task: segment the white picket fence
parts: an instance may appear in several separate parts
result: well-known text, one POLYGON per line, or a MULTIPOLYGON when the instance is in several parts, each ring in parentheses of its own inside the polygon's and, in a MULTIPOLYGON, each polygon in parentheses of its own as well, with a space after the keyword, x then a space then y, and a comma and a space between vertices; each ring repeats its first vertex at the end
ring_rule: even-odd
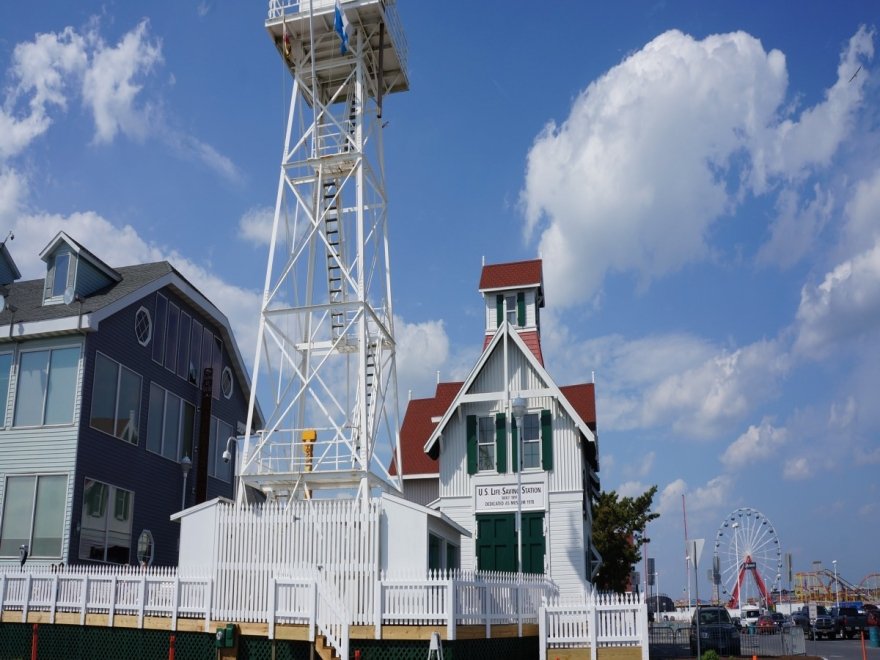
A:
MULTIPOLYGON (((593 660, 599 647, 641 646, 643 660, 648 658, 647 606, 636 595, 587 593, 582 600, 559 602, 555 585, 545 576, 453 571, 431 571, 424 575, 382 574, 369 591, 375 596, 372 611, 364 617, 380 637, 382 625, 418 625, 446 627, 446 639, 455 640, 458 625, 483 625, 491 638, 493 625, 516 624, 521 636, 523 623, 538 623, 543 660, 550 648, 590 647, 593 660)), ((102 567, 68 566, 59 571, 37 566, 0 573, 0 611, 20 611, 24 623, 30 612, 48 612, 50 624, 55 622, 57 612, 78 612, 80 624, 85 624, 88 613, 105 614, 111 627, 116 615, 136 615, 138 627, 143 627, 145 616, 170 617, 172 631, 180 618, 204 620, 205 631, 217 621, 241 621, 219 613, 244 610, 248 606, 232 592, 229 601, 217 600, 216 578, 191 571, 183 573, 174 568, 102 567)), ((268 638, 274 638, 277 624, 308 625, 310 640, 321 634, 346 658, 353 617, 338 586, 356 574, 331 576, 325 567, 308 566, 269 575, 262 589, 242 592, 248 598, 264 593, 265 600, 251 601, 247 621, 268 623, 268 638)), ((348 586, 359 589, 354 581, 348 586)))
POLYGON ((46 566, 27 570, 0 573, 0 610, 21 610, 22 621, 26 623, 29 611, 49 612, 49 622, 54 624, 57 612, 77 612, 80 617, 80 624, 85 624, 86 616, 92 613, 108 615, 108 625, 112 626, 116 614, 138 616, 138 626, 142 628, 144 616, 161 616, 172 618, 171 628, 176 629, 178 618, 204 618, 206 631, 210 621, 212 588, 213 581, 209 576, 182 576, 174 568, 98 567, 69 566, 58 572, 46 566))
POLYGON ((590 648, 592 660, 597 660, 597 649, 604 647, 641 647, 642 660, 649 660, 649 635, 647 609, 644 598, 636 594, 600 593, 593 591, 585 594, 583 599, 562 601, 554 599, 541 606, 539 617, 539 635, 542 640, 540 660, 547 660, 549 650, 556 648, 590 648))

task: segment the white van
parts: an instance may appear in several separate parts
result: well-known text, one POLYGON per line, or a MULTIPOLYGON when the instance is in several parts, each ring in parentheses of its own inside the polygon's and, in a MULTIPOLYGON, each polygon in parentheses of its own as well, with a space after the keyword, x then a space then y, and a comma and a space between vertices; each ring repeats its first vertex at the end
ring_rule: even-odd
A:
POLYGON ((743 606, 741 609, 741 623, 745 626, 755 626, 761 614, 760 608, 756 606, 743 606))

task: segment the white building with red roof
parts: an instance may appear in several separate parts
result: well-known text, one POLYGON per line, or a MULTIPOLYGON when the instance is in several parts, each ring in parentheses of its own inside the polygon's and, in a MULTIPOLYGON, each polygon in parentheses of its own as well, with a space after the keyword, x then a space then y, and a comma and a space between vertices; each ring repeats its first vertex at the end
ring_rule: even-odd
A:
POLYGON ((405 498, 432 507, 471 533, 460 538, 432 538, 429 542, 429 567, 517 572, 545 573, 555 581, 563 595, 581 593, 602 561, 592 544, 592 509, 599 486, 594 384, 588 383, 559 387, 545 368, 541 344, 540 310, 544 305, 542 266, 540 259, 483 266, 479 288, 485 304, 485 339, 482 353, 464 382, 438 383, 434 397, 409 401, 401 430, 402 468, 405 498))

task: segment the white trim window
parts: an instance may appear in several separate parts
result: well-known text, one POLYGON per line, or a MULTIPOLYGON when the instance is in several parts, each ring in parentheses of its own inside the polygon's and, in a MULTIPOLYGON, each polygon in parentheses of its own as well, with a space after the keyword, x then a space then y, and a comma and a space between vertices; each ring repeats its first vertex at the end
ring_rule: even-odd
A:
POLYGON ((233 385, 234 381, 232 372, 229 366, 223 368, 221 376, 221 391, 226 399, 230 399, 233 392, 233 385))
POLYGON ((74 405, 78 375, 80 352, 80 347, 68 347, 26 351, 21 352, 19 359, 19 369, 15 400, 15 407, 13 425, 17 427, 60 425, 73 423, 74 405))
POLYGON ((496 471, 496 438, 495 417, 478 417, 477 439, 478 461, 478 471, 496 471))
POLYGON ((535 469, 541 467, 541 432, 540 417, 539 413, 527 413, 523 418, 523 425, 522 450, 523 451, 522 464, 523 469, 535 469))
POLYGON ((6 478, 0 535, 0 557, 19 557, 19 550, 22 545, 28 546, 30 557, 60 559, 62 551, 67 492, 67 474, 42 475, 11 475, 6 478))
POLYGON ((129 564, 134 492, 92 479, 86 477, 83 491, 79 554, 80 559, 120 564, 129 564))
POLYGON ((152 337, 152 319, 149 311, 145 306, 140 306, 135 315, 135 332, 138 343, 144 347, 148 346, 152 337))
POLYGON ((195 406, 155 383, 151 383, 148 415, 147 450, 178 462, 185 456, 192 456, 195 416, 195 406))
POLYGON ((100 352, 96 352, 91 405, 90 424, 93 428, 136 445, 139 440, 139 416, 140 412, 142 380, 141 376, 100 352))

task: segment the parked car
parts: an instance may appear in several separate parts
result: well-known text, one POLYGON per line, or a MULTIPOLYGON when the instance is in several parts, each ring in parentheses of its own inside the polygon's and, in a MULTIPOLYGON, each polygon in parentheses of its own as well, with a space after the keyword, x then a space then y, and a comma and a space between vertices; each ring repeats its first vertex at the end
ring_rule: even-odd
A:
POLYGON ((866 604, 864 607, 866 618, 866 622, 868 627, 880 626, 880 610, 876 605, 870 604, 866 604))
POLYGON ((773 634, 777 632, 777 627, 776 623, 771 615, 767 614, 759 617, 756 624, 757 632, 760 634, 773 634))
POLYGON ((804 630, 805 636, 813 640, 825 637, 829 639, 836 637, 837 631, 837 626, 835 621, 829 614, 826 608, 820 605, 814 605, 815 609, 815 614, 811 617, 810 606, 806 605, 799 610, 792 613, 792 623, 799 626, 804 630))
POLYGON ((865 614, 860 613, 856 607, 845 606, 839 607, 832 607, 830 614, 836 625, 836 632, 847 639, 861 635, 867 629, 867 618, 865 614))
POLYGON ((741 621, 744 626, 753 626, 757 624, 757 622, 761 615, 760 607, 754 606, 743 606, 741 609, 741 621))
POLYGON ((693 654, 697 654, 697 634, 699 634, 700 649, 701 653, 711 649, 722 655, 739 655, 741 647, 739 631, 732 621, 726 608, 717 606, 704 606, 696 609, 693 616, 690 634, 690 647, 693 654))

